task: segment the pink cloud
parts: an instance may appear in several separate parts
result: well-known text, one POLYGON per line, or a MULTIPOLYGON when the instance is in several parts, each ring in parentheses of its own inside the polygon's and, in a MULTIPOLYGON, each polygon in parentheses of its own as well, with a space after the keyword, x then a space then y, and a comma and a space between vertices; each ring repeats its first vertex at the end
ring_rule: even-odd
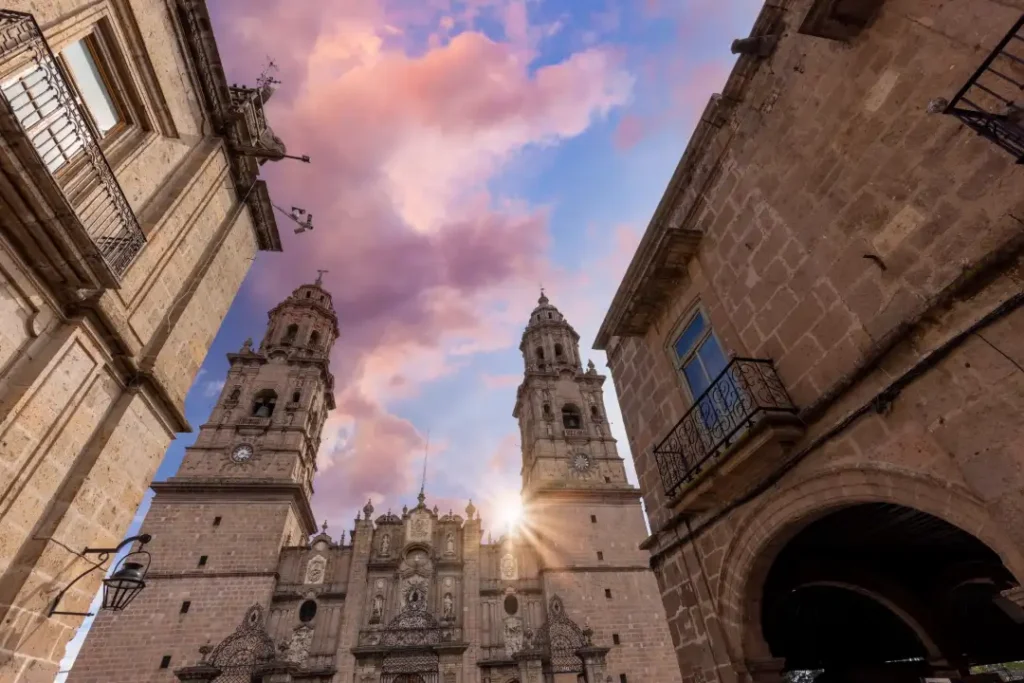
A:
POLYGON ((325 430, 316 482, 318 515, 338 516, 362 505, 367 497, 389 501, 414 486, 425 440, 414 424, 394 413, 394 402, 415 396, 423 385, 455 370, 464 354, 514 346, 536 297, 536 281, 558 282, 560 276, 548 260, 549 235, 546 210, 491 195, 488 184, 526 146, 555 144, 584 132, 594 121, 628 100, 633 82, 615 51, 597 47, 572 54, 562 62, 531 70, 522 42, 537 33, 522 3, 509 1, 453 5, 445 2, 383 4, 377 0, 357 0, 328 8, 322 4, 226 0, 218 11, 233 18, 218 28, 223 53, 242 66, 263 60, 263 32, 268 25, 291 37, 275 47, 284 85, 268 104, 268 119, 291 152, 312 155, 313 164, 267 165, 272 195, 279 205, 300 205, 315 214, 315 231, 294 238, 280 219, 286 252, 261 258, 249 291, 264 305, 272 304, 323 266, 340 322, 341 336, 332 356, 337 406, 325 430), (502 10, 509 39, 501 43, 465 27, 483 7, 502 10), (414 52, 403 41, 413 27, 439 28, 443 17, 452 36, 414 52))
POLYGON ((493 389, 515 387, 519 385, 523 380, 522 374, 492 375, 486 374, 482 376, 483 385, 489 389, 493 389))
POLYGON ((640 117, 634 114, 626 114, 619 122, 614 133, 614 143, 617 148, 621 150, 627 150, 632 148, 638 144, 645 136, 646 132, 645 121, 640 117))

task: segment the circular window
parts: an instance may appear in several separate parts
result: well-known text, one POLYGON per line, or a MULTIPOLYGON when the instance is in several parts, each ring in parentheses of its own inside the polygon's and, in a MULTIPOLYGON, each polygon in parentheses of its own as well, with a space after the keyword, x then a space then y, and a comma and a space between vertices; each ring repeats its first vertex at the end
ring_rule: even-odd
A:
POLYGON ((504 601, 504 609, 507 614, 511 616, 516 614, 518 610, 518 601, 515 595, 507 595, 504 601))
POLYGON ((317 612, 317 605, 315 601, 311 600, 307 600, 300 605, 299 616, 300 622, 307 623, 313 620, 317 612))

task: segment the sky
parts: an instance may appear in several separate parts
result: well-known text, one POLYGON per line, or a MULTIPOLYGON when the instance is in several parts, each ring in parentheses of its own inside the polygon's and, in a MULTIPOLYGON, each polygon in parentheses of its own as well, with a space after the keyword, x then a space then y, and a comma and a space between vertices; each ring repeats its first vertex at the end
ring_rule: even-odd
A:
MULTIPOLYGON (((312 507, 334 537, 347 530, 368 498, 380 513, 414 503, 427 451, 426 503, 461 512, 472 497, 487 529, 497 536, 519 493, 519 431, 512 412, 523 368, 519 339, 542 287, 581 336, 581 354, 606 372, 604 354, 589 349, 617 286, 710 94, 720 91, 735 59, 729 49, 732 39, 747 36, 761 0, 216 0, 208 3, 229 82, 252 84, 271 59, 281 84, 267 105, 268 120, 291 154, 311 156, 311 164, 285 160, 262 166, 273 201, 282 208, 301 207, 313 214, 314 230, 294 235, 294 224, 278 215, 284 253, 259 253, 186 399, 186 415, 195 429, 204 423, 220 392, 228 366, 225 354, 262 335, 268 309, 325 268, 324 285, 333 295, 341 332, 331 357, 337 408, 326 422, 312 507)), ((611 378, 604 386, 607 411, 631 480, 636 482, 611 378)), ((156 479, 173 476, 196 433, 182 434, 169 449, 156 479)), ((61 669, 68 669, 89 625, 70 644, 61 669)), ((147 496, 128 533, 136 531, 150 503, 147 496)))

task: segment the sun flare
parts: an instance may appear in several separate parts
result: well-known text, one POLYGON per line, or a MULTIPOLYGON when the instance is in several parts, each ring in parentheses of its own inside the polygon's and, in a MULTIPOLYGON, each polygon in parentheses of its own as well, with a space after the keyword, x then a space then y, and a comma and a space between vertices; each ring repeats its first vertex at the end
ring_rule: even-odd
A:
POLYGON ((523 518, 523 507, 521 501, 518 496, 514 496, 501 501, 500 512, 500 523, 503 530, 517 527, 521 522, 523 518))

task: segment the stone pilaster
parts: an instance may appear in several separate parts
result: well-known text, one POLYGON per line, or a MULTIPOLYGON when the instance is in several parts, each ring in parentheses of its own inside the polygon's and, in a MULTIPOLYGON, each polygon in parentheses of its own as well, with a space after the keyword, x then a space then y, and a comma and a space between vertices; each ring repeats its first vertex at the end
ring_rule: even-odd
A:
POLYGON ((462 583, 464 592, 462 621, 463 639, 469 645, 463 656, 463 664, 462 683, 475 683, 480 679, 476 663, 480 650, 480 547, 482 530, 479 518, 476 514, 471 502, 467 508, 467 519, 463 527, 463 570, 462 583))
POLYGON ((348 582, 348 590, 336 658, 339 681, 353 681, 355 661, 351 648, 356 646, 367 593, 367 570, 372 543, 373 525, 371 518, 373 509, 368 502, 365 518, 356 520, 352 536, 352 557, 348 582))

